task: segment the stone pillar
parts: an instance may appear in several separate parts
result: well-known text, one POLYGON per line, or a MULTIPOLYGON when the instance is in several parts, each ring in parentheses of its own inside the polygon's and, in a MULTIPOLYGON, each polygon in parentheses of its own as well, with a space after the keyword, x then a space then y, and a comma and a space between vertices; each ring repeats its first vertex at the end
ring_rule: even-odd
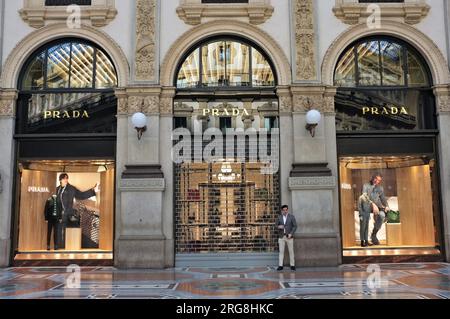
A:
POLYGON ((450 115, 450 85, 439 85, 434 88, 435 95, 437 100, 438 122, 439 129, 440 131, 438 139, 438 145, 440 164, 440 173, 442 197, 442 212, 443 220, 442 220, 444 232, 443 236, 444 246, 446 251, 445 256, 447 262, 450 262, 450 164, 450 115))
POLYGON ((341 263, 341 251, 337 181, 336 140, 334 116, 334 98, 335 90, 322 86, 311 86, 292 87, 293 103, 293 142, 294 162, 288 183, 292 198, 292 211, 295 215, 299 226, 295 237, 296 263, 300 266, 335 266, 341 263), (323 117, 316 129, 314 138, 306 128, 306 113, 311 109, 317 109, 322 113, 323 117))
POLYGON ((118 107, 117 176, 119 187, 117 191, 116 214, 115 265, 120 268, 163 268, 167 265, 166 258, 166 239, 163 227, 163 193, 165 189, 165 181, 160 162, 160 117, 161 89, 157 87, 131 87, 129 88, 116 90, 116 94, 119 100, 118 107), (147 129, 140 140, 138 140, 137 133, 131 122, 131 116, 137 112, 141 112, 147 115, 148 119, 147 129))
POLYGON ((15 196, 13 191, 14 169, 14 141, 13 137, 14 131, 14 123, 15 105, 17 98, 17 91, 13 89, 2 89, 0 92, 0 148, 2 156, 0 158, 0 268, 10 266, 11 240, 11 236, 12 200, 15 196))

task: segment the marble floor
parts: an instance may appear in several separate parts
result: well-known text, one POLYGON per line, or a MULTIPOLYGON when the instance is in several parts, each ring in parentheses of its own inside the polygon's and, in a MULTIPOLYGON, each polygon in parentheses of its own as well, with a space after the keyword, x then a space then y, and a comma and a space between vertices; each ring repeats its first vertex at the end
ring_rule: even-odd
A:
POLYGON ((202 299, 206 298, 247 299, 422 299, 450 299, 450 264, 442 263, 411 263, 406 264, 348 265, 332 268, 303 268, 293 272, 287 269, 281 272, 271 267, 245 268, 181 268, 162 270, 119 270, 108 267, 76 267, 18 268, 0 269, 0 299, 168 299, 202 299))

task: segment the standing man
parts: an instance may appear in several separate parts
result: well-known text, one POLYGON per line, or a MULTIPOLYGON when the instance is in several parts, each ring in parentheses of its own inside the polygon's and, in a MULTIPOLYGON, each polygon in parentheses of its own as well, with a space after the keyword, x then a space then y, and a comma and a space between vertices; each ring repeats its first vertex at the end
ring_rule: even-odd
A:
POLYGON ((374 174, 369 183, 364 184, 362 194, 366 193, 368 196, 372 207, 372 211, 374 216, 374 227, 373 231, 371 235, 371 240, 373 245, 381 245, 377 237, 377 233, 381 228, 385 220, 386 214, 390 209, 388 206, 387 200, 384 193, 384 189, 381 185, 382 181, 382 174, 374 174))
POLYGON ((74 203, 74 199, 81 200, 85 200, 96 196, 96 194, 99 190, 98 183, 92 188, 84 192, 82 192, 75 187, 69 184, 69 177, 67 173, 62 173, 59 177, 60 186, 57 189, 57 198, 61 203, 63 212, 61 220, 62 220, 60 235, 62 236, 60 243, 61 244, 60 248, 65 248, 65 231, 66 227, 70 220, 70 218, 74 213, 73 205, 74 203))
POLYGON ((291 270, 294 271, 296 270, 295 266, 294 245, 294 235, 297 228, 297 223, 294 215, 288 213, 289 208, 286 204, 281 207, 281 214, 280 214, 277 222, 277 226, 279 234, 279 267, 276 269, 279 271, 283 270, 284 255, 285 249, 285 245, 287 244, 289 252, 291 270))

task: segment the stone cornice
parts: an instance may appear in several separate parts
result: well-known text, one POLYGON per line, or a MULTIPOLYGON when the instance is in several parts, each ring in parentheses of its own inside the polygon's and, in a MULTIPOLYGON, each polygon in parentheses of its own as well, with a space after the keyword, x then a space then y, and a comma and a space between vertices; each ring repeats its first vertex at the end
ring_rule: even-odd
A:
POLYGON ((179 17, 181 19, 187 24, 192 25, 196 25, 201 24, 204 19, 224 18, 228 19, 233 18, 248 18, 249 23, 257 25, 266 22, 272 15, 275 9, 270 5, 270 1, 266 0, 250 0, 249 3, 242 4, 234 3, 226 4, 222 3, 218 4, 204 4, 199 0, 183 0, 180 5, 176 10, 179 17))
MULTIPOLYGON (((422 21, 428 14, 430 7, 424 0, 406 0, 405 2, 391 3, 375 3, 381 7, 381 20, 395 20, 410 24, 416 24, 422 21)), ((362 22, 373 14, 368 10, 368 5, 371 3, 360 3, 355 0, 336 0, 336 3, 333 9, 335 16, 345 23, 348 24, 357 24, 362 22)))
MULTIPOLYGON (((71 13, 67 13, 67 6, 45 6, 45 0, 24 0, 23 8, 19 12, 22 19, 33 28, 40 28, 46 25, 47 22, 59 22, 67 20, 71 13)), ((97 27, 102 27, 108 25, 116 16, 118 12, 115 7, 115 0, 93 0, 91 6, 80 6, 81 12, 81 19, 83 22, 90 21, 91 25, 97 27)))

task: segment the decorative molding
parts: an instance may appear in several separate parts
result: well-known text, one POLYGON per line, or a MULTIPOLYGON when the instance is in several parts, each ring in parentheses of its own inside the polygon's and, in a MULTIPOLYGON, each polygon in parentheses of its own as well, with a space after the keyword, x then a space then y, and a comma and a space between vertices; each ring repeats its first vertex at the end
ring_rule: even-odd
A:
POLYGON ((334 86, 334 72, 340 56, 343 51, 356 40, 367 36, 376 35, 389 35, 403 40, 414 46, 425 59, 429 65, 432 75, 434 85, 450 83, 450 76, 447 61, 437 45, 425 34, 414 27, 397 21, 384 21, 379 29, 373 29, 367 28, 367 23, 362 23, 351 27, 336 38, 327 51, 324 57, 322 67, 322 83, 329 86, 334 86))
POLYGON ((89 40, 95 43, 105 50, 111 58, 116 68, 118 75, 118 86, 122 87, 128 84, 130 69, 128 64, 128 60, 122 49, 113 38, 104 32, 96 28, 90 26, 84 25, 77 29, 70 28, 64 23, 60 23, 48 25, 33 32, 21 40, 11 52, 6 61, 2 72, 1 87, 6 88, 15 88, 17 84, 19 73, 28 57, 36 50, 44 44, 63 37, 75 37, 89 40))
POLYGON ((438 86, 434 87, 434 93, 436 97, 437 109, 437 110, 439 114, 450 113, 450 85, 440 85, 442 86, 438 86))
POLYGON ((163 87, 172 87, 174 83, 175 74, 177 70, 178 63, 189 48, 196 42, 200 40, 218 35, 228 34, 247 38, 252 40, 266 52, 274 64, 275 69, 280 86, 292 84, 292 75, 290 63, 283 50, 277 42, 268 33, 253 25, 239 21, 229 20, 217 20, 205 23, 190 29, 177 39, 166 54, 160 72, 161 77, 160 82, 163 87))
POLYGON ((161 192, 165 190, 165 182, 164 178, 153 178, 151 179, 121 179, 120 182, 119 187, 122 192, 148 191, 161 191, 161 192))
POLYGON ((296 49, 296 79, 300 81, 310 81, 317 80, 316 55, 315 35, 314 24, 314 19, 313 0, 295 0, 295 27, 296 49))
POLYGON ((136 38, 135 71, 135 77, 137 81, 154 81, 156 73, 156 0, 137 0, 136 4, 137 8, 136 13, 136 38))
POLYGON ((249 23, 256 25, 264 23, 272 16, 274 9, 270 4, 270 0, 249 0, 249 3, 231 3, 205 4, 200 1, 202 0, 182 0, 180 5, 176 11, 180 19, 182 19, 186 24, 193 25, 198 25, 202 23, 204 19, 211 19, 223 18, 227 19, 240 18, 248 18, 249 23))
MULTIPOLYGON (((44 26, 49 22, 59 22, 67 20, 72 13, 67 12, 67 6, 45 6, 45 0, 24 0, 23 8, 18 11, 22 19, 29 25, 34 28, 40 28, 44 26)), ((81 12, 81 20, 85 23, 89 21, 92 26, 97 27, 103 27, 109 24, 115 18, 118 13, 115 7, 115 0, 92 0, 92 5, 88 6, 80 6, 81 12)))
POLYGON ((14 117, 15 115, 15 107, 18 94, 17 90, 11 89, 6 89, 4 90, 0 90, 0 117, 14 117))
MULTIPOLYGON (((430 10, 430 6, 426 4, 426 0, 405 0, 404 2, 376 3, 381 9, 381 20, 395 20, 409 24, 417 24, 423 20, 428 14, 430 10)), ((336 3, 333 9, 335 16, 346 24, 356 24, 364 22, 373 14, 368 8, 370 3, 360 3, 356 0, 336 0, 336 3)))
POLYGON ((335 114, 334 96, 336 95, 336 88, 322 85, 316 86, 308 85, 310 86, 300 86, 296 85, 291 87, 291 90, 293 98, 293 107, 292 111, 298 113, 306 113, 311 109, 315 109, 319 111, 324 114, 335 114))
POLYGON ((336 186, 336 178, 333 176, 319 176, 315 177, 289 177, 289 190, 303 190, 334 189, 336 186))
POLYGON ((160 113, 160 102, 161 88, 158 86, 152 86, 150 87, 132 87, 116 89, 115 93, 118 99, 118 115, 131 115, 137 112, 141 112, 148 115, 156 115, 160 113))

